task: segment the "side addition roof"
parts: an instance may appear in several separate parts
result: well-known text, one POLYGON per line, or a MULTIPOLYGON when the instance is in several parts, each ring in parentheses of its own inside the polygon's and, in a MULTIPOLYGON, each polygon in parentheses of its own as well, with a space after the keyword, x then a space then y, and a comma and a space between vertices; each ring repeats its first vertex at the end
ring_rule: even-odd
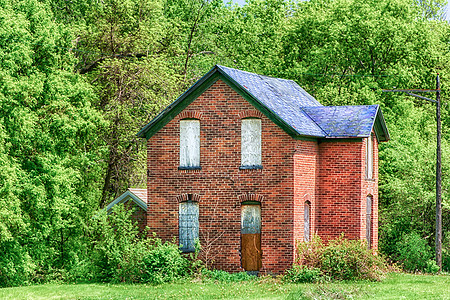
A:
POLYGON ((147 189, 146 189, 129 188, 129 189, 109 204, 106 208, 107 213, 109 214, 114 206, 119 203, 124 203, 128 201, 132 201, 136 203, 136 204, 144 210, 147 211, 147 189))
POLYGON ((326 107, 322 105, 295 82, 291 80, 270 77, 217 65, 212 69, 140 131, 137 136, 149 138, 166 124, 215 82, 220 79, 225 82, 270 119, 294 138, 302 137, 323 138, 345 138, 368 137, 374 127, 378 140, 385 141, 390 139, 379 105, 326 107))
POLYGON ((389 137, 385 122, 379 105, 361 105, 359 106, 331 106, 309 107, 303 107, 303 109, 327 134, 327 138, 337 138, 368 137, 373 127, 378 140, 383 141, 387 141, 389 137))

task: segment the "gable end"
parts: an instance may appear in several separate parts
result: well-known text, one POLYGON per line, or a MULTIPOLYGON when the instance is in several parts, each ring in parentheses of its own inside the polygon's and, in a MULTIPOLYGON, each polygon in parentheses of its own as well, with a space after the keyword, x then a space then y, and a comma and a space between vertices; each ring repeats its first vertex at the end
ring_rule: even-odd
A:
POLYGON ((243 87, 224 72, 217 66, 216 66, 199 80, 177 99, 165 109, 149 123, 138 132, 137 136, 140 137, 150 138, 157 132, 173 119, 219 79, 223 81, 228 85, 273 122, 281 128, 289 135, 294 138, 299 136, 298 132, 263 104, 244 87, 243 87))
POLYGON ((121 203, 125 203, 130 200, 137 204, 137 205, 145 211, 147 211, 147 203, 146 203, 133 193, 129 190, 127 190, 127 191, 110 203, 106 208, 107 213, 109 214, 112 212, 111 210, 116 204, 121 203))
POLYGON ((230 87, 260 112, 267 117, 294 139, 307 140, 353 138, 360 138, 369 136, 371 131, 374 130, 378 141, 386 141, 390 139, 383 116, 378 105, 346 106, 323 106, 293 81, 269 77, 216 65, 206 74, 150 122, 139 131, 138 137, 150 138, 179 114, 196 99, 215 83, 220 80, 230 87), (311 104, 315 106, 303 106, 311 104))

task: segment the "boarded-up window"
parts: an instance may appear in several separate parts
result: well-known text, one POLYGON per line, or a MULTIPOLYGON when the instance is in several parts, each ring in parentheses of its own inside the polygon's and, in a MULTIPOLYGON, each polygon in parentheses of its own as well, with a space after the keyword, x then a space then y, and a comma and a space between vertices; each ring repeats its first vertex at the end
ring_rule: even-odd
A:
POLYGON ((242 205, 241 220, 241 233, 244 234, 252 234, 261 233, 261 209, 260 205, 242 205))
POLYGON ((371 220, 372 212, 372 198, 371 196, 367 196, 366 203, 366 241, 367 239, 368 248, 371 248, 371 230, 372 224, 371 220))
POLYGON ((180 167, 200 167, 200 120, 194 120, 190 119, 188 120, 181 120, 180 123, 180 167))
POLYGON ((241 126, 241 166, 246 167, 254 167, 261 166, 261 119, 243 119, 241 126))
POLYGON ((307 201, 304 206, 304 240, 305 242, 309 242, 310 240, 310 203, 307 201))
POLYGON ((195 243, 199 236, 199 209, 198 202, 188 201, 186 202, 181 202, 179 205, 179 239, 180 249, 184 252, 195 252, 195 243))
POLYGON ((370 136, 367 138, 366 145, 366 176, 368 179, 372 179, 373 177, 373 141, 372 136, 370 136))

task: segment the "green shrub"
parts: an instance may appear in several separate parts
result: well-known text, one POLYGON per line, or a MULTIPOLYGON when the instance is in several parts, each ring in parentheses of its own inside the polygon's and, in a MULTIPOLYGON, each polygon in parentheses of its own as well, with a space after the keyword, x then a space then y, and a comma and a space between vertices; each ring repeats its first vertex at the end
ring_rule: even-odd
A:
POLYGON ((283 281, 287 282, 298 283, 312 283, 316 282, 321 281, 325 278, 323 273, 320 269, 316 268, 310 268, 306 266, 298 265, 293 265, 293 267, 292 268, 287 270, 283 277, 283 281))
POLYGON ((342 280, 362 279, 375 280, 380 280, 384 275, 386 266, 381 257, 373 255, 372 250, 368 248, 364 241, 356 240, 345 240, 342 235, 340 238, 331 241, 328 246, 324 248, 322 255, 322 264, 321 268, 324 273, 335 279, 342 280))
POLYGON ((298 246, 298 263, 312 269, 316 268, 321 270, 323 274, 337 280, 356 280, 360 279, 373 280, 381 280, 387 271, 386 263, 384 262, 383 258, 377 255, 373 255, 372 250, 367 248, 367 246, 363 241, 357 240, 346 240, 342 234, 338 239, 330 241, 328 245, 324 245, 319 237, 315 236, 310 242, 301 242, 298 246))
POLYGON ((143 250, 139 243, 138 228, 130 221, 131 211, 124 208, 123 204, 115 206, 112 214, 108 215, 103 211, 97 214, 90 227, 93 247, 90 254, 92 263, 90 272, 95 275, 94 279, 100 281, 111 282, 134 281, 136 274, 129 274, 135 269, 134 267, 137 263, 136 259, 139 259, 139 252, 143 250))
POLYGON ((298 257, 297 259, 299 265, 304 265, 313 268, 320 267, 322 258, 322 252, 325 246, 320 237, 315 234, 309 242, 299 242, 297 246, 298 257))
POLYGON ((256 276, 249 275, 248 273, 244 272, 233 273, 229 273, 225 271, 219 270, 212 270, 204 269, 203 268, 202 273, 203 278, 215 280, 222 282, 236 282, 247 281, 252 280, 256 278, 256 276))
POLYGON ((190 264, 187 258, 183 257, 177 244, 168 242, 162 243, 161 240, 155 237, 151 238, 142 238, 139 234, 138 227, 132 222, 130 217, 131 211, 127 210, 122 205, 118 205, 114 208, 114 212, 108 216, 105 214, 98 214, 96 220, 92 225, 92 237, 94 246, 91 252, 91 258, 90 271, 86 274, 95 274, 94 280, 104 282, 115 282, 158 283, 169 282, 188 275, 190 264))
POLYGON ((443 271, 448 272, 450 272, 450 254, 443 252, 442 263, 442 267, 443 271))
POLYGON ((427 244, 426 240, 421 237, 417 232, 411 232, 403 235, 401 239, 397 244, 397 251, 399 255, 398 260, 402 263, 403 267, 406 271, 425 271, 427 267, 427 263, 432 257, 432 252, 431 247, 427 244))
POLYGON ((442 247, 442 270, 446 272, 450 272, 450 239, 449 237, 450 235, 447 235, 443 242, 442 247))
POLYGON ((4 241, 0 243, 0 251, 3 255, 0 255, 0 287, 6 287, 20 285, 24 285, 29 283, 34 272, 36 267, 33 262, 31 258, 24 248, 18 243, 14 241, 4 241))
POLYGON ((426 265, 425 272, 431 274, 437 274, 439 271, 439 267, 434 260, 428 260, 426 263, 426 265))
POLYGON ((189 263, 187 259, 181 255, 181 252, 176 244, 167 242, 161 244, 161 240, 155 238, 150 240, 148 249, 143 256, 138 268, 142 273, 140 282, 149 283, 157 283, 170 282, 180 278, 188 274, 188 267, 189 263))

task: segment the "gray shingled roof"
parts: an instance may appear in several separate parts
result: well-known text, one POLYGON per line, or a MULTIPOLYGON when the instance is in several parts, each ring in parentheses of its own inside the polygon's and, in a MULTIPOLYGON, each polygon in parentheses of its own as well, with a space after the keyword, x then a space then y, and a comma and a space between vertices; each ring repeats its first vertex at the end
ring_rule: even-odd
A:
POLYGON ((308 114, 314 122, 320 126, 326 133, 327 137, 333 138, 346 137, 367 137, 371 132, 379 107, 378 105, 365 105, 363 106, 335 106, 303 107, 304 112, 308 114))
POLYGON ((265 76, 230 68, 218 65, 217 67, 231 77, 234 81, 247 90, 266 107, 292 127, 296 131, 301 135, 319 137, 326 137, 325 133, 302 109, 302 107, 309 106, 322 106, 319 102, 298 85, 295 81, 265 76))
POLYGON ((222 78, 234 86, 237 91, 260 109, 272 120, 293 136, 301 136, 319 138, 355 138, 368 137, 374 127, 378 138, 383 141, 388 140, 389 136, 379 105, 347 106, 323 106, 294 81, 266 76, 217 65, 211 70, 139 132, 138 136, 149 138, 153 133, 163 126, 193 100, 193 95, 198 94, 197 90, 204 90, 218 78, 222 78))

